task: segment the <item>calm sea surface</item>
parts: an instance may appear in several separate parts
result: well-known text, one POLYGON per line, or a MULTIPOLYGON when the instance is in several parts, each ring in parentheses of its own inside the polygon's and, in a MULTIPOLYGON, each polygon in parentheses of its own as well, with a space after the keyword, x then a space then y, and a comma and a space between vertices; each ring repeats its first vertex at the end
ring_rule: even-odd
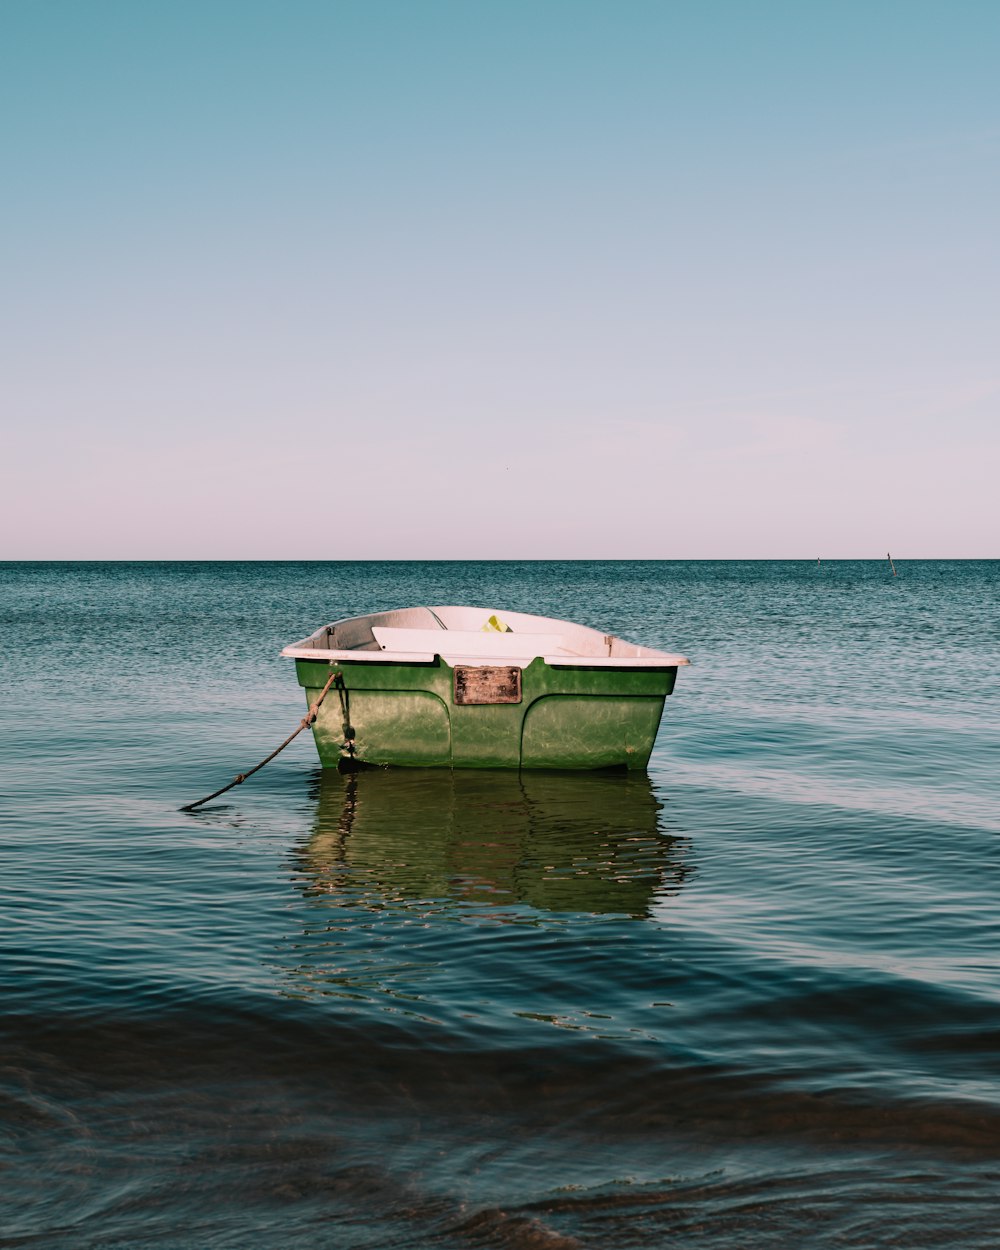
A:
POLYGON ((83 1250, 343 1247, 538 1248, 996 1247, 1000 1183, 1000 562, 870 562, 650 563, 6 564, 0 577, 0 1246, 83 1250), (647 776, 384 772, 323 776, 308 733, 249 782, 193 815, 177 810, 264 758, 304 714, 302 695, 279 647, 338 617, 418 603, 471 603, 569 618, 692 656, 669 700, 647 776))

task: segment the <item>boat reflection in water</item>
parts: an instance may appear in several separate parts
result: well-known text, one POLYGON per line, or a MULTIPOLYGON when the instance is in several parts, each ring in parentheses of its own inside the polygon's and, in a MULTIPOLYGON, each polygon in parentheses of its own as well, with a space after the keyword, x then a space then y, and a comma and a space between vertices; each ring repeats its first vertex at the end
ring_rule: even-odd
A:
POLYGON ((313 835, 295 855, 306 897, 337 896, 328 901, 380 908, 420 904, 447 908, 532 908, 547 912, 646 917, 653 902, 679 890, 685 874, 686 840, 665 833, 661 806, 645 773, 569 773, 374 769, 343 775, 326 771, 317 783, 318 799, 313 835))

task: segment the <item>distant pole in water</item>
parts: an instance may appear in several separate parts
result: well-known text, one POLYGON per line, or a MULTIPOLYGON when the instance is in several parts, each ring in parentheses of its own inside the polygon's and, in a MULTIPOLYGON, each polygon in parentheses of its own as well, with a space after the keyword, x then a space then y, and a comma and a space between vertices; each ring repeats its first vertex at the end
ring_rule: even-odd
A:
POLYGON ((889 562, 892 569, 893 575, 896 576, 897 574, 890 553, 887 553, 887 558, 889 562))

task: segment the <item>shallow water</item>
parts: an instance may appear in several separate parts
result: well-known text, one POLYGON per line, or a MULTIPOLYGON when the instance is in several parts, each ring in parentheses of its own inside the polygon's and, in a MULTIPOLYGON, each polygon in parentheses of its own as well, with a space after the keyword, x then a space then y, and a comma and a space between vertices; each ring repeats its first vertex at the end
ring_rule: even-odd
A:
POLYGON ((0 1245, 80 1248, 297 1247, 993 1247, 1000 1180, 1000 768, 1000 563, 874 562, 427 564, 10 564, 0 566, 0 1245), (670 699, 647 776, 388 771, 323 776, 307 734, 243 786, 193 815, 177 810, 261 759, 302 716, 302 695, 279 648, 329 620, 385 607, 464 601, 571 618, 692 656, 670 699))

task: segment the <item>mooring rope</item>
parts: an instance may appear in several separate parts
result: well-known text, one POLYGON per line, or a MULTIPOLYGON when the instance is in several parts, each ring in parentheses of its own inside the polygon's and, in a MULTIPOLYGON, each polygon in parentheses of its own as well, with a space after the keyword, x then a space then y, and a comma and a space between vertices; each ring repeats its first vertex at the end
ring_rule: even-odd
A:
POLYGON ((340 700, 344 741, 343 746, 347 750, 349 763, 353 765, 355 749, 355 732, 350 720, 350 710, 349 693, 344 683, 341 681, 337 683, 339 700, 340 700))
POLYGON ((343 676, 339 670, 334 670, 317 698, 311 705, 307 714, 294 731, 280 745, 258 764, 244 773, 239 774, 225 786, 201 799, 182 807, 180 811, 191 811, 214 799, 243 782, 266 765, 291 743, 298 734, 315 722, 319 708, 334 682, 342 692, 341 697, 342 709, 344 702, 343 676))

